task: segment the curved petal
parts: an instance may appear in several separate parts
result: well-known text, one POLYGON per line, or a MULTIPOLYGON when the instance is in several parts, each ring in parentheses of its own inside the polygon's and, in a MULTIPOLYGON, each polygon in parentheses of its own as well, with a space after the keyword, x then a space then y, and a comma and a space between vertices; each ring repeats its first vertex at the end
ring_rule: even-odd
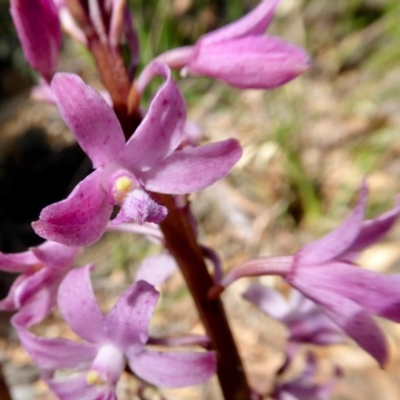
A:
POLYGON ((358 203, 348 218, 338 227, 323 237, 304 246, 295 256, 295 260, 297 266, 306 264, 310 265, 321 264, 338 257, 349 250, 361 232, 364 217, 368 192, 365 182, 364 182, 360 190, 360 197, 358 203))
POLYGON ((271 317, 281 321, 283 321, 289 312, 289 304, 287 300, 277 291, 262 285, 254 284, 249 287, 242 295, 245 299, 261 310, 263 312, 271 317))
POLYGON ((58 303, 62 314, 65 320, 78 335, 87 341, 93 343, 98 343, 104 341, 103 327, 104 317, 93 292, 90 276, 90 271, 94 265, 87 265, 87 266, 70 271, 64 279, 59 289, 58 298, 58 303))
POLYGON ((104 331, 107 338, 126 352, 130 349, 137 352, 147 342, 149 325, 154 309, 159 297, 159 293, 148 283, 144 281, 140 281, 135 283, 127 289, 105 318, 104 331))
POLYGON ((354 265, 342 263, 331 263, 325 270, 317 274, 315 280, 318 279, 318 276, 323 274, 325 277, 323 284, 327 286, 339 294, 347 297, 359 304, 372 314, 392 320, 396 322, 400 322, 400 274, 390 275, 382 275, 377 273, 354 265))
POLYGON ((82 148, 91 159, 95 168, 103 166, 107 163, 115 160, 124 148, 125 142, 123 131, 113 110, 96 90, 83 82, 77 75, 65 73, 57 73, 52 80, 51 85, 55 100, 62 117, 82 148))
POLYGON ((95 242, 103 235, 113 208, 109 202, 106 194, 100 187, 101 169, 95 171, 77 185, 67 199, 51 205, 43 209, 40 215, 40 219, 32 224, 33 228, 38 235, 49 240, 61 243, 68 246, 87 246, 95 242))
POLYGON ((199 45, 188 65, 188 70, 191 74, 211 77, 222 81, 237 88, 270 89, 280 86, 295 78, 309 68, 309 57, 303 49, 275 37, 267 36, 250 36, 224 42, 215 43, 211 45, 199 45))
POLYGON ((400 196, 397 200, 398 205, 391 210, 373 219, 365 221, 362 225, 361 230, 356 240, 341 258, 349 261, 357 257, 358 253, 367 247, 381 240, 393 226, 400 214, 400 196))
POLYGON ((10 254, 5 254, 0 252, 0 270, 9 272, 14 273, 21 272, 25 272, 33 267, 39 264, 39 261, 35 255, 32 251, 25 251, 25 252, 10 254))
POLYGON ((178 88, 172 78, 170 69, 165 65, 154 61, 149 68, 154 69, 153 73, 161 75, 166 79, 165 83, 157 93, 151 103, 149 109, 142 122, 128 142, 123 150, 121 162, 134 170, 146 170, 159 163, 176 149, 182 140, 186 117, 186 103, 178 88))
POLYGON ((258 6, 246 15, 238 20, 223 27, 215 31, 203 36, 200 40, 202 44, 209 44, 219 42, 250 35, 260 34, 264 33, 273 17, 275 9, 277 6, 280 0, 263 0, 258 6))
POLYGON ((161 352, 149 350, 145 350, 139 354, 131 355, 127 354, 130 368, 141 378, 153 384, 158 386, 176 388, 194 385, 202 383, 208 380, 216 371, 216 359, 215 352, 211 351, 207 352, 161 352))
POLYGON ((46 241, 40 246, 31 248, 32 253, 45 265, 50 266, 53 268, 62 268, 68 266, 72 264, 80 249, 72 247, 63 245, 55 242, 50 241, 46 241))
POLYGON ((73 369, 87 368, 91 363, 95 357, 97 352, 97 345, 79 343, 64 339, 51 339, 38 337, 21 327, 16 326, 19 337, 22 345, 32 358, 37 365, 42 369, 54 370, 64 368, 75 368, 73 369))
POLYGON ((18 304, 15 303, 15 298, 18 288, 22 282, 26 279, 26 275, 21 275, 17 277, 17 278, 12 284, 7 295, 4 299, 0 301, 0 310, 7 311, 13 311, 18 309, 18 304))
POLYGON ((337 292, 337 287, 333 288, 329 288, 329 282, 330 278, 328 274, 323 275, 319 274, 317 279, 315 279, 317 267, 311 269, 312 270, 287 280, 292 285, 318 304, 328 316, 342 328, 344 332, 357 342, 357 344, 375 358, 381 366, 385 365, 388 359, 388 352, 386 340, 381 330, 373 319, 359 304, 337 292))
POLYGON ((155 192, 171 194, 185 194, 203 189, 228 174, 234 165, 241 158, 242 150, 240 145, 235 139, 229 139, 224 141, 210 144, 194 148, 187 148, 182 150, 176 151, 162 162, 155 166, 150 170, 139 175, 144 181, 146 189, 155 192))
POLYGON ((174 258, 168 253, 163 253, 154 256, 148 257, 142 261, 136 273, 135 277, 135 281, 143 280, 154 286, 157 286, 161 284, 171 276, 178 268, 177 264, 174 258))
POLYGON ((86 374, 81 373, 77 376, 75 376, 64 379, 44 379, 49 386, 57 395, 61 400, 77 400, 75 399, 84 400, 117 400, 114 388, 111 386, 106 384, 100 385, 89 385, 86 380, 86 374))

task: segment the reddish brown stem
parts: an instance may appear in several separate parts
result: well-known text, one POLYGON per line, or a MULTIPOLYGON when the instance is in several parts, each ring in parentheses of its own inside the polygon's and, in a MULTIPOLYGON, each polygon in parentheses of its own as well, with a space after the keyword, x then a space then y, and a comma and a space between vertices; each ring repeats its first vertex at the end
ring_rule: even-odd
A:
POLYGON ((2 368, 1 362, 0 364, 0 399, 3 400, 12 400, 8 386, 4 378, 2 368))
POLYGON ((225 400, 245 400, 250 399, 250 389, 248 385, 242 362, 235 343, 222 303, 219 299, 209 300, 207 294, 214 284, 208 271, 200 248, 190 223, 189 210, 176 208, 174 198, 164 195, 159 198, 169 209, 167 217, 160 225, 164 235, 167 248, 175 258, 185 279, 198 311, 202 322, 211 341, 212 347, 216 350, 218 363, 217 374, 225 400))

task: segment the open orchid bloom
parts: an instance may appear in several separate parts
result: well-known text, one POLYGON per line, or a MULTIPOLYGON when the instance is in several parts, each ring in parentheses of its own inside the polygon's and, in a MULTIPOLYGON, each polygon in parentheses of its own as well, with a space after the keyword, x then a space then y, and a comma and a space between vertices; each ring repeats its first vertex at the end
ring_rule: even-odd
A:
POLYGON ((58 302, 63 317, 70 326, 86 343, 80 343, 64 339, 52 339, 37 337, 14 322, 22 343, 37 365, 46 372, 44 376, 48 384, 62 400, 75 399, 115 398, 115 386, 125 367, 126 362, 134 373, 142 379, 155 385, 167 387, 182 387, 201 383, 209 379, 215 373, 216 361, 214 352, 200 352, 154 351, 145 347, 148 340, 148 327, 159 295, 151 285, 144 281, 137 282, 127 289, 112 309, 104 316, 101 311, 94 295, 90 280, 90 265, 82 268, 73 270, 65 277, 59 289, 58 302), (71 376, 62 378, 54 378, 54 372, 59 369, 75 369, 81 371, 71 376))
POLYGON ((345 336, 336 323, 333 322, 315 303, 304 296, 298 290, 292 289, 290 296, 287 300, 277 291, 259 284, 250 286, 243 295, 243 297, 257 307, 264 313, 273 318, 283 323, 288 328, 288 341, 298 343, 309 343, 323 345, 343 342, 345 336))
POLYGON ((50 80, 56 69, 58 64, 61 44, 61 28, 57 10, 55 5, 52 0, 32 0, 28 1, 22 0, 11 0, 10 5, 10 10, 22 47, 25 57, 32 67, 40 73, 45 79, 50 80))
MULTIPOLYGON (((228 25, 201 37, 194 46, 185 47, 174 49, 160 55, 157 59, 166 63, 172 68, 182 68, 185 73, 210 77, 220 80, 234 87, 240 88, 271 89, 282 85, 298 76, 309 67, 309 57, 303 49, 272 36, 263 35, 273 18, 274 12, 280 0, 263 0, 254 10, 242 18, 228 25)), ((138 81, 139 90, 146 85, 149 78, 148 71, 144 70, 138 81)))
POLYGON ((15 273, 22 273, 15 281, 12 286, 7 297, 0 302, 0 310, 7 310, 12 311, 19 310, 18 314, 13 318, 18 318, 19 325, 29 326, 41 322, 49 313, 56 302, 58 288, 62 280, 71 267, 77 254, 80 249, 65 246, 60 244, 48 241, 37 247, 33 247, 28 251, 20 253, 10 254, 6 254, 0 253, 0 270, 15 273))
POLYGON ((323 383, 317 382, 315 378, 315 374, 317 369, 317 365, 315 357, 311 352, 308 352, 304 369, 300 375, 293 380, 276 385, 272 397, 275 400, 328 400, 331 396, 336 380, 341 376, 341 372, 337 367, 334 372, 334 377, 328 381, 323 383))
POLYGON ((83 149, 92 161, 95 171, 78 184, 67 199, 44 208, 41 213, 39 221, 33 223, 33 228, 39 236, 71 246, 85 246, 93 243, 101 237, 105 230, 114 206, 120 206, 120 211, 112 223, 135 222, 139 223, 150 222, 159 223, 166 217, 167 209, 153 200, 147 191, 170 194, 185 194, 202 189, 226 175, 241 156, 241 148, 237 141, 232 139, 192 148, 178 149, 183 137, 186 114, 186 105, 183 98, 171 77, 170 70, 162 64, 153 64, 153 68, 167 80, 156 94, 144 119, 131 138, 126 144, 123 132, 114 112, 100 94, 75 75, 69 74, 57 74, 52 80, 52 90, 61 115, 83 149))
POLYGON ((293 256, 269 257, 249 260, 226 275, 221 282, 221 286, 225 287, 242 276, 257 276, 274 274, 283 276, 287 282, 313 301, 353 339, 383 366, 387 360, 388 354, 386 341, 382 332, 371 315, 379 316, 400 323, 400 275, 384 275, 368 270, 363 269, 351 262, 362 250, 383 238, 391 228, 400 214, 400 202, 391 210, 373 219, 364 221, 367 196, 367 189, 364 183, 361 189, 359 202, 350 215, 340 226, 325 236, 305 246, 293 256))

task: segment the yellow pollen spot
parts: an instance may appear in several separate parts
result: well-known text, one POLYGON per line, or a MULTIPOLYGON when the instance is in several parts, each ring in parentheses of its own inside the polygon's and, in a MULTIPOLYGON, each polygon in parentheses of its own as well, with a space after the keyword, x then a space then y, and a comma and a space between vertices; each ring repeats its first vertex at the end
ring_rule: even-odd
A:
POLYGON ((102 381, 98 373, 97 372, 92 370, 93 371, 89 371, 86 376, 86 383, 89 385, 99 385, 103 382, 102 381))
POLYGON ((118 192, 127 192, 131 189, 132 185, 132 183, 130 179, 126 176, 122 176, 117 179, 115 183, 115 187, 118 192))

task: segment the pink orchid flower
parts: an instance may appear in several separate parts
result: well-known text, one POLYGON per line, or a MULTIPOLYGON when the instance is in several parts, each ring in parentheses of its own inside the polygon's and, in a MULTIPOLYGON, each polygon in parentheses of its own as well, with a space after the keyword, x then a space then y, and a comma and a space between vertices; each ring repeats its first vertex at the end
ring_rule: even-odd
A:
POLYGON ((387 344, 384 335, 371 315, 375 315, 400 323, 400 275, 384 275, 358 267, 353 261, 362 250, 382 239, 394 224, 400 213, 400 202, 391 210, 373 219, 364 221, 367 196, 367 188, 364 183, 361 189, 359 202, 349 217, 337 228, 325 236, 306 245, 292 256, 267 257, 250 260, 229 272, 221 282, 221 286, 225 287, 242 276, 255 276, 276 274, 283 276, 288 283, 314 302, 349 336, 353 339, 382 365, 386 363, 388 356, 387 344))
POLYGON ((119 122, 114 112, 99 93, 86 84, 77 76, 70 74, 57 74, 52 80, 52 90, 61 115, 83 149, 92 161, 95 171, 78 184, 67 199, 44 208, 41 213, 39 221, 32 224, 36 233, 44 238, 72 246, 84 246, 92 244, 100 238, 105 230, 114 206, 120 206, 120 212, 112 223, 135 222, 139 223, 150 222, 159 223, 166 217, 167 209, 153 200, 148 191, 170 194, 185 194, 202 189, 226 175, 241 156, 241 148, 238 142, 233 139, 192 148, 178 149, 183 139, 186 116, 186 105, 183 98, 171 77, 170 70, 162 64, 153 64, 155 71, 167 80, 156 94, 144 119, 131 138, 126 142, 119 122))
POLYGON ((80 343, 65 339, 53 339, 38 337, 14 323, 22 343, 37 365, 45 371, 43 376, 53 391, 63 400, 88 399, 116 399, 115 386, 123 371, 127 362, 130 368, 138 377, 157 386, 172 387, 181 387, 198 384, 206 381, 214 374, 216 367, 215 351, 158 351, 145 348, 149 338, 148 333, 149 323, 159 295, 151 285, 144 281, 137 282, 127 289, 114 306, 106 315, 102 313, 94 295, 90 279, 90 270, 92 266, 88 266, 70 271, 59 288, 58 303, 62 314, 69 325, 86 343, 80 343), (78 373, 62 378, 53 377, 56 369, 77 369, 78 373))

